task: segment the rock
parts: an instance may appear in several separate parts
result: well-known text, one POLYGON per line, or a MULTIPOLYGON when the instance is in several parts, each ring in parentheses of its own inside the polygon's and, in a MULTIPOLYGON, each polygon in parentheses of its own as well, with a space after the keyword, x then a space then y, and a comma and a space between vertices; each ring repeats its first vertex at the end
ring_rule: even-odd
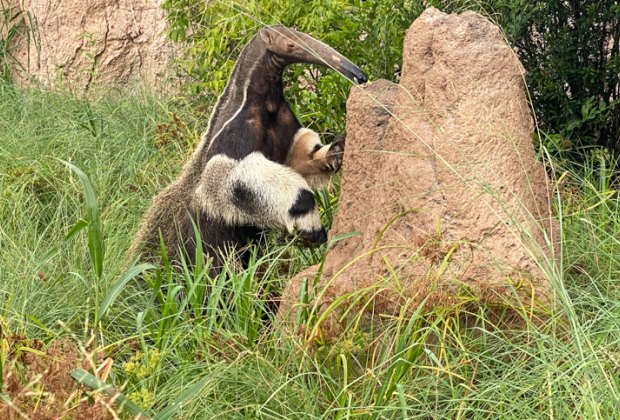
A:
MULTIPOLYGON (((489 303, 510 304, 517 296, 541 307, 548 302, 550 287, 544 271, 554 266, 558 227, 550 212, 550 185, 543 164, 537 160, 532 142, 534 126, 524 88, 524 70, 498 28, 485 18, 473 12, 447 15, 431 7, 409 27, 404 44, 403 67, 400 85, 378 80, 365 88, 353 88, 347 103, 347 147, 344 157, 339 210, 330 235, 358 232, 362 234, 338 242, 328 253, 314 293, 316 305, 326 308, 338 298, 366 290, 373 297, 374 313, 396 313, 404 302, 447 305, 474 296, 489 303)), ((282 298, 279 315, 283 319, 295 318, 297 299, 303 278, 315 279, 318 268, 313 266, 289 282, 282 298)), ((322 329, 334 333, 342 328, 337 316, 329 316, 322 329)))
POLYGON ((96 85, 112 85, 139 79, 159 89, 174 90, 179 81, 172 72, 175 50, 166 37, 166 13, 159 7, 164 0, 13 0, 14 11, 21 10, 24 22, 29 29, 30 39, 28 43, 25 35, 15 40, 13 52, 21 66, 13 66, 13 77, 23 85, 32 80, 50 87, 63 85, 75 92, 84 92, 96 85))

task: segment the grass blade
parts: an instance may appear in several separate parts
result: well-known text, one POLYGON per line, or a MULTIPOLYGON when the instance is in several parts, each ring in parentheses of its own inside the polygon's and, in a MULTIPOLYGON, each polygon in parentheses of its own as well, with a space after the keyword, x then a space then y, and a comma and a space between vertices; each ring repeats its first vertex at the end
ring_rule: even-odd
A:
POLYGON ((154 268, 153 264, 144 263, 132 267, 123 273, 120 278, 107 295, 102 302, 100 308, 98 322, 107 315, 108 310, 127 283, 134 278, 146 271, 154 268))
POLYGON ((183 404, 184 403, 194 396, 199 393, 206 384, 212 377, 211 372, 195 383, 186 390, 178 397, 167 407, 163 410, 154 416, 154 420, 167 420, 171 418, 178 410, 182 408, 183 404))

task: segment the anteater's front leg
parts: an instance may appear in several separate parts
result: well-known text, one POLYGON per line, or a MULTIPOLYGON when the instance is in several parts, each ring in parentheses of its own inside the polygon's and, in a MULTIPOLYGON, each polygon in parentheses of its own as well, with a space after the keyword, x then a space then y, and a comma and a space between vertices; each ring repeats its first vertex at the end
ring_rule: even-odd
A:
POLYGON ((303 240, 309 245, 317 245, 326 242, 327 236, 320 222, 320 216, 310 187, 302 175, 290 168, 269 160, 259 152, 254 152, 240 160, 231 159, 223 155, 216 155, 207 164, 196 192, 196 199, 203 210, 211 217, 222 219, 231 226, 244 226, 249 225, 264 228, 273 228, 291 233, 298 232, 303 240))

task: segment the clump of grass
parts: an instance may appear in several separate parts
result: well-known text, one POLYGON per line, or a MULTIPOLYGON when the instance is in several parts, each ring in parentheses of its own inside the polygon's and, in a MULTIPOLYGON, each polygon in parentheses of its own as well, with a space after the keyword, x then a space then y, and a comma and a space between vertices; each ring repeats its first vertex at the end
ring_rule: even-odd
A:
MULTIPOLYGON (((94 304, 90 292, 93 282, 79 280, 89 271, 88 240, 80 235, 63 242, 64 238, 83 216, 82 187, 78 178, 73 178, 59 159, 70 161, 89 172, 95 189, 102 193, 99 204, 104 222, 112 217, 115 221, 105 233, 107 246, 106 261, 97 261, 94 265, 98 277, 102 274, 100 269, 104 263, 111 269, 101 280, 104 287, 122 272, 120 261, 138 216, 127 211, 141 202, 140 193, 131 187, 142 170, 139 165, 149 153, 157 161, 157 152, 148 149, 155 121, 167 118, 164 104, 135 93, 123 101, 119 98, 93 100, 91 106, 103 122, 103 135, 95 135, 84 128, 84 119, 89 118, 85 110, 85 102, 61 93, 22 90, 8 84, 0 84, 0 124, 2 128, 0 152, 0 216, 1 220, 0 241, 3 250, 0 254, 0 271, 2 275, 2 291, 16 305, 15 309, 37 319, 44 324, 53 324, 60 313, 65 321, 78 314, 73 306, 82 307, 94 304)), ((24 327, 32 327, 25 321, 24 327)))

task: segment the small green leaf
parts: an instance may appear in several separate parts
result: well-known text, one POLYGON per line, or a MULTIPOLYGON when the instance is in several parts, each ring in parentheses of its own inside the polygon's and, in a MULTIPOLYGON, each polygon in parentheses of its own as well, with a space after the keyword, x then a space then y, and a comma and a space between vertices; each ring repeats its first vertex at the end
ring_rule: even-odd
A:
POLYGON ((63 240, 66 241, 70 240, 70 239, 83 229, 88 226, 88 222, 87 221, 83 219, 79 219, 69 230, 65 236, 63 240))

